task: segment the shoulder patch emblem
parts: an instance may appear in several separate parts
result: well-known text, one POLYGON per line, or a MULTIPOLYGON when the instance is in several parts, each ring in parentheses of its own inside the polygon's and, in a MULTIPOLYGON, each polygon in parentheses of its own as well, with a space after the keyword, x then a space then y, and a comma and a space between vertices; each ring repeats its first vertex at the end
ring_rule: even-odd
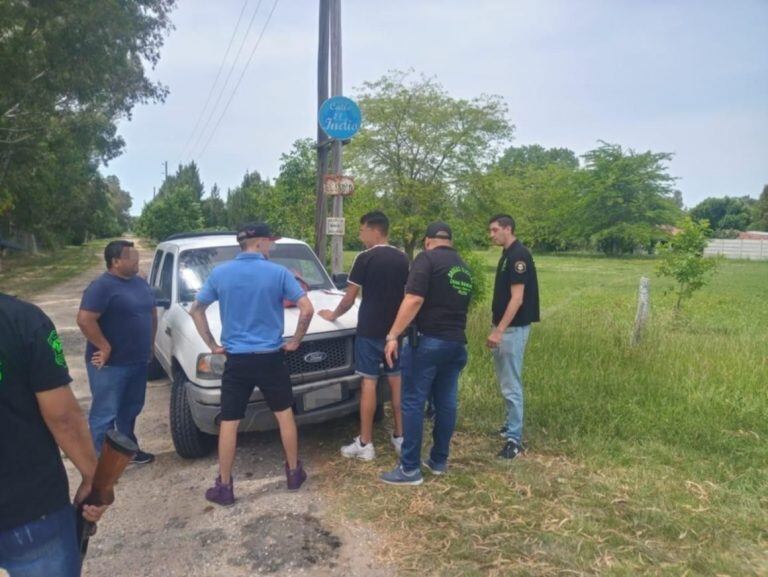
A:
POLYGON ((62 344, 56 330, 52 330, 49 335, 47 341, 49 345, 53 352, 54 356, 55 363, 59 366, 63 367, 67 367, 62 344))
POLYGON ((525 262, 525 261, 520 260, 515 262, 514 267, 515 272, 519 274, 524 274, 527 270, 527 266, 525 262))

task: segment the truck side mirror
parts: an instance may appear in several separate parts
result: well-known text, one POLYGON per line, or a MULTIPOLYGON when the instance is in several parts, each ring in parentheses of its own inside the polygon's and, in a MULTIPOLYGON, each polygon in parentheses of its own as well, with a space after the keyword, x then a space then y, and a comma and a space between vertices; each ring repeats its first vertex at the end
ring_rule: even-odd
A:
POLYGON ((333 282, 337 289, 341 290, 346 288, 348 285, 348 279, 349 275, 346 273, 337 273, 332 276, 333 282))

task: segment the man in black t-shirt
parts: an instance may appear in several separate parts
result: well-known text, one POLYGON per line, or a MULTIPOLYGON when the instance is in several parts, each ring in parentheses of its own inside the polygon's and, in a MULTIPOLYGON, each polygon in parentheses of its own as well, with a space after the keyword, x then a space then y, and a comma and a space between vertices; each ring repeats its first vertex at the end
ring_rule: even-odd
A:
POLYGON ((345 295, 334 311, 322 310, 317 313, 324 319, 333 322, 351 308, 361 288, 363 293, 359 311, 355 347, 356 372, 363 377, 360 404, 360 435, 349 444, 341 448, 342 456, 370 461, 376 457, 372 440, 374 416, 377 402, 376 386, 382 370, 387 376, 391 392, 394 426, 391 442, 399 455, 402 443, 402 428, 400 404, 400 367, 396 361, 391 368, 384 363, 385 337, 394 320, 403 297, 409 268, 408 258, 402 251, 388 244, 389 220, 382 212, 376 211, 364 214, 360 220, 359 236, 366 249, 356 257, 350 272, 345 295))
POLYGON ((513 460, 523 449, 522 442, 524 400, 522 378, 524 354, 532 323, 540 321, 538 283, 535 265, 530 252, 515 236, 515 222, 511 216, 502 214, 492 217, 489 222, 489 232, 492 243, 504 247, 496 271, 492 308, 492 323, 494 327, 487 339, 486 345, 492 350, 495 370, 507 408, 506 420, 500 431, 501 436, 506 439, 506 443, 497 456, 513 460))
MULTIPOLYGON (((80 560, 77 546, 75 510, 70 502, 67 476, 59 451, 60 447, 82 475, 82 481, 75 495, 75 504, 82 502, 90 493, 97 462, 87 423, 69 386, 70 378, 60 340, 53 324, 41 310, 30 304, 0 293, 0 567, 12 574, 69 577, 80 576, 80 560)), ((84 506, 83 517, 97 522, 106 507, 84 506)))
POLYGON ((386 339, 385 356, 390 367, 397 357, 399 336, 413 323, 402 349, 403 390, 402 405, 404 439, 400 463, 396 468, 381 475, 381 480, 389 484, 417 485, 422 483, 421 462, 424 405, 428 397, 432 395, 435 408, 433 443, 429 458, 422 463, 433 474, 440 475, 447 471, 450 443, 455 426, 457 407, 458 378, 467 361, 465 329, 473 285, 472 273, 452 246, 452 230, 446 223, 436 222, 428 226, 424 241, 425 250, 418 255, 412 264, 406 287, 406 295, 386 339))

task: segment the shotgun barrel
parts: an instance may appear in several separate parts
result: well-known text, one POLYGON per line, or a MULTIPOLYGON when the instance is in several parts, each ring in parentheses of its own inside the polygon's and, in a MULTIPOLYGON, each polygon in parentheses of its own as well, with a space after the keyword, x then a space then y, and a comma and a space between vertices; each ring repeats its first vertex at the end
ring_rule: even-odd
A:
POLYGON ((82 509, 84 505, 104 506, 114 503, 114 486, 126 467, 138 450, 137 445, 126 436, 115 430, 111 430, 106 433, 100 457, 99 458, 91 492, 79 507, 77 517, 77 531, 81 560, 86 556, 89 538, 96 532, 96 524, 86 520, 82 515, 82 509))

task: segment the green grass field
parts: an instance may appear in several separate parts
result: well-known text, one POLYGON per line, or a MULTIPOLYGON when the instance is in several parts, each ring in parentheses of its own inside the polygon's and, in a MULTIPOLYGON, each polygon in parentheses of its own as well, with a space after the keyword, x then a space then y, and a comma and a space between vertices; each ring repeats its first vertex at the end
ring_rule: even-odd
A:
POLYGON ((102 239, 90 242, 80 246, 66 246, 55 251, 43 252, 35 255, 25 252, 11 252, 2 262, 2 270, 0 274, 0 292, 26 298, 56 285, 86 270, 99 262, 103 248, 108 241, 102 239))
MULTIPOLYGON (((469 325, 470 361, 461 378, 460 418, 449 476, 429 479, 419 488, 386 487, 375 480, 379 472, 395 463, 386 443, 387 427, 380 427, 377 442, 382 455, 373 466, 333 457, 327 467, 328 491, 338 496, 341 511, 387 528, 391 538, 384 553, 411 574, 452 575, 768 575, 768 263, 724 261, 710 284, 695 295, 680 315, 674 315, 670 281, 655 276, 655 260, 544 256, 537 259, 541 288, 542 322, 533 328, 525 361, 527 456, 510 463, 493 458, 501 443, 493 433, 503 421, 503 404, 484 343, 489 325, 488 302, 473 310, 469 325), (640 276, 651 277, 652 315, 641 345, 629 346, 640 276)), ((498 251, 483 252, 488 276, 493 274, 498 251)))

